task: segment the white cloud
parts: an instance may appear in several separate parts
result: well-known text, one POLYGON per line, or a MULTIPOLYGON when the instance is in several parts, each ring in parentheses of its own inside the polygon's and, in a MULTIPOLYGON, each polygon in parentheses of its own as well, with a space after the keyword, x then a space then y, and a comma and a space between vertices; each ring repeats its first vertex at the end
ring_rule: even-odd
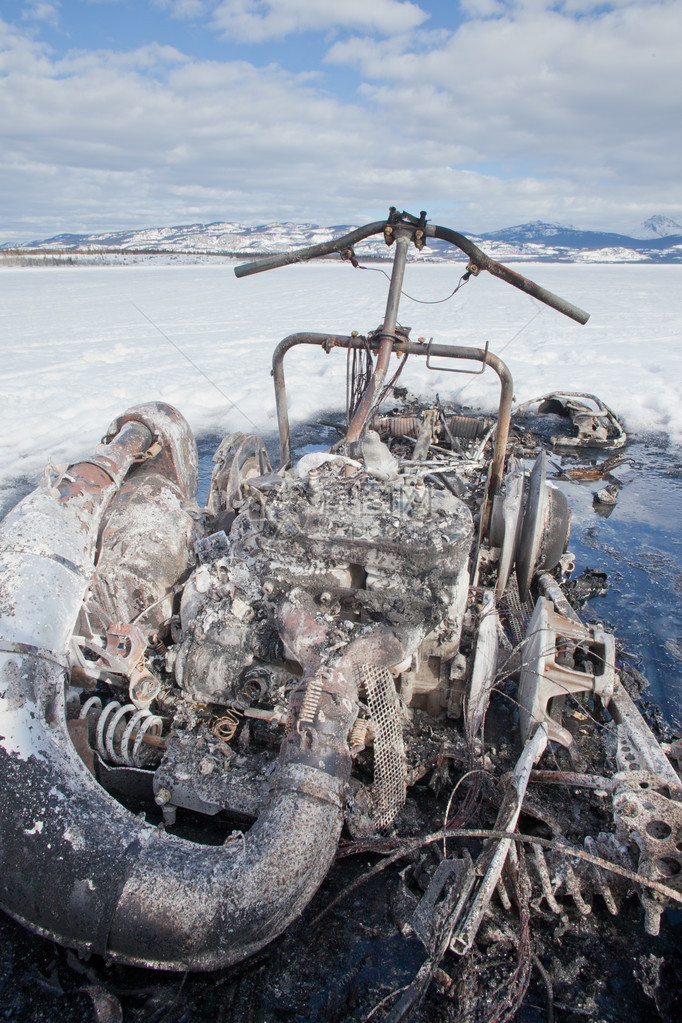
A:
POLYGON ((214 24, 225 36, 235 40, 258 42, 285 37, 290 34, 311 31, 324 31, 340 28, 374 32, 387 35, 410 31, 426 20, 428 16, 421 8, 407 0, 221 0, 214 9, 213 16, 214 24))
MULTIPOLYGON (((317 94, 306 76, 292 75, 273 67, 261 71, 244 62, 223 63, 191 60, 169 47, 149 46, 131 53, 89 52, 52 60, 47 50, 6 25, 0 53, 0 133, 4 139, 0 191, 5 231, 22 223, 44 223, 40 234, 134 223, 177 222, 187 216, 251 220, 286 215, 305 217, 309 202, 316 202, 314 214, 338 219, 356 165, 362 174, 368 161, 362 152, 377 129, 372 117, 360 109, 317 94)), ((397 160, 400 147, 384 132, 385 151, 397 160)))
POLYGON ((45 0, 32 0, 34 1, 26 5, 22 12, 22 20, 42 22, 54 27, 59 23, 59 13, 60 3, 45 2, 45 0))
POLYGON ((540 3, 519 5, 500 18, 471 18, 441 44, 425 49, 411 36, 382 41, 358 37, 332 45, 327 61, 358 69, 365 84, 361 87, 363 97, 392 122, 432 140, 448 136, 458 140, 477 164, 523 165, 545 175, 568 171, 587 186, 607 177, 648 183, 652 188, 673 181, 682 156, 682 137, 679 132, 682 94, 672 83, 679 81, 682 5, 676 0, 647 4, 627 4, 590 18, 573 19, 540 3))

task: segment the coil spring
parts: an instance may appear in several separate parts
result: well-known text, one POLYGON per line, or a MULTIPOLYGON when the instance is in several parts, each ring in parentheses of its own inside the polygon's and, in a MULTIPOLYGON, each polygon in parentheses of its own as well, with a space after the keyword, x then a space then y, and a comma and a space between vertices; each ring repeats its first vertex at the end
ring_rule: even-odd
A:
POLYGON ((297 730, 300 731, 302 726, 309 725, 313 725, 319 705, 324 678, 319 674, 308 680, 306 687, 297 725, 297 730))
POLYGON ((241 718, 236 709, 227 708, 223 716, 214 721, 211 726, 211 732, 222 742, 229 743, 233 738, 239 725, 241 718))
POLYGON ((156 751, 143 743, 146 735, 161 735, 163 724, 161 718, 150 713, 147 709, 139 710, 132 704, 121 705, 118 701, 111 701, 101 711, 101 701, 96 697, 91 697, 83 706, 80 713, 81 718, 87 718, 90 712, 100 710, 97 720, 96 735, 96 746, 101 758, 110 763, 140 768, 156 755, 156 751))
MULTIPOLYGON (((372 423, 372 428, 380 433, 387 433, 392 437, 400 437, 407 436, 416 438, 423 423, 422 418, 405 416, 401 417, 377 416, 372 423)), ((466 440, 475 440, 483 436, 488 428, 490 421, 473 417, 452 415, 446 417, 449 432, 454 436, 466 440)))
POLYGON ((155 631, 150 638, 150 646, 158 656, 164 656, 167 651, 167 647, 163 640, 159 636, 155 631))
POLYGON ((351 756, 357 756, 367 745, 367 734, 369 730, 370 722, 367 718, 358 718, 355 723, 352 729, 349 742, 351 756))
POLYGON ((91 712, 95 712, 93 716, 96 720, 102 709, 102 703, 100 698, 96 696, 91 696, 82 706, 78 718, 87 720, 91 712))
POLYGON ((490 424, 490 420, 479 419, 472 417, 453 415, 446 419, 450 433, 455 436, 461 439, 475 440, 481 438, 486 432, 490 424))
POLYGON ((372 420, 372 429, 380 433, 387 433, 392 437, 401 437, 405 436, 416 437, 422 425, 422 419, 419 417, 412 417, 404 416, 400 417, 378 416, 372 420))

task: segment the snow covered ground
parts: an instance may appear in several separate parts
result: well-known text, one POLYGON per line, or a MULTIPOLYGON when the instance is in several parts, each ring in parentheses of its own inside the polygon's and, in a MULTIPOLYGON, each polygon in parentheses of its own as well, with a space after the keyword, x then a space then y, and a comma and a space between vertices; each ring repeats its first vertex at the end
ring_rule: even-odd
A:
MULTIPOLYGON (((228 265, 142 265, 126 267, 7 268, 0 270, 0 322, 3 340, 3 370, 0 385, 0 483, 10 496, 15 483, 35 479, 49 458, 57 464, 89 453, 114 415, 137 402, 158 399, 177 405, 197 432, 275 431, 274 399, 269 372, 272 351, 277 340, 297 330, 348 332, 373 330, 382 319, 387 281, 381 273, 328 262, 286 268, 237 281, 228 265)), ((447 343, 489 344, 512 369, 518 402, 557 389, 596 392, 622 416, 629 431, 666 433, 675 446, 682 442, 682 266, 540 265, 525 268, 525 274, 591 312, 590 322, 583 328, 485 273, 471 281, 448 303, 424 306, 404 299, 400 319, 413 328, 412 335, 447 343)), ((341 406, 345 397, 345 356, 300 349, 288 355, 286 365, 292 422, 304 421, 319 411, 341 406)), ((411 360, 402 381, 419 393, 459 394, 467 404, 496 407, 498 378, 490 371, 476 378, 429 371, 421 360, 411 360)), ((459 268, 437 265, 410 265, 404 287, 412 297, 434 300, 449 294, 458 279, 459 268)))

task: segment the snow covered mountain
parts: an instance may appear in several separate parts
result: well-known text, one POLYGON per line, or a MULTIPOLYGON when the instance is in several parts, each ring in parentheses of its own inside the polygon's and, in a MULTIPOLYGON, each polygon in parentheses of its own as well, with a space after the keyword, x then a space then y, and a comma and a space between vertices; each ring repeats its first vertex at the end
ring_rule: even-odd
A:
MULTIPOLYGON (((354 225, 335 225, 327 227, 306 223, 277 222, 251 227, 233 222, 217 222, 84 235, 63 234, 17 246, 12 244, 0 245, 4 249, 74 255, 80 261, 89 255, 116 254, 156 255, 163 254, 219 255, 244 258, 308 246, 350 232, 354 225)), ((682 262, 682 225, 666 217, 653 216, 640 227, 645 237, 638 238, 614 233, 580 230, 552 223, 537 221, 469 237, 494 258, 504 261, 596 262, 682 262)), ((432 239, 420 258, 442 260, 463 258, 450 246, 432 239)), ((381 237, 362 242, 357 253, 362 258, 385 258, 390 256, 381 237)))
POLYGON ((642 238, 652 238, 656 237, 663 238, 682 235, 682 224, 670 218, 659 215, 655 215, 641 224, 642 238))
POLYGON ((84 235, 62 234, 43 240, 25 243, 25 248, 54 248, 74 250, 114 249, 127 250, 213 252, 279 251, 290 248, 313 244, 353 229, 345 225, 323 228, 313 224, 273 223, 252 227, 230 222, 219 222, 206 225, 198 224, 84 235))
POLYGON ((580 230, 555 224, 537 221, 484 234, 481 239, 487 241, 507 243, 521 247, 537 245, 557 250, 571 250, 587 252, 608 249, 623 249, 646 253, 653 249, 662 252, 682 246, 682 227, 671 220, 661 217, 653 217, 642 226, 643 232, 649 227, 649 234, 644 239, 613 233, 580 230))

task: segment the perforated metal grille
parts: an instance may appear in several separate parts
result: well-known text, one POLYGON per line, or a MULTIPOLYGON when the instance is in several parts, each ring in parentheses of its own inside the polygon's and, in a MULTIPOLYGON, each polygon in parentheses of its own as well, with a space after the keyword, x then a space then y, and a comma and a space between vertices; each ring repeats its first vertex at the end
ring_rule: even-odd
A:
POLYGON ((524 638, 533 612, 533 603, 530 597, 523 604, 520 600, 516 575, 511 575, 501 602, 501 611, 511 634, 514 645, 518 645, 524 638))
POLYGON ((389 826, 404 803, 406 796, 406 761, 402 730, 402 721, 398 698, 392 676, 388 669, 366 664, 358 667, 360 682, 365 690, 374 730, 374 778, 373 793, 375 806, 374 823, 378 830, 389 826))

